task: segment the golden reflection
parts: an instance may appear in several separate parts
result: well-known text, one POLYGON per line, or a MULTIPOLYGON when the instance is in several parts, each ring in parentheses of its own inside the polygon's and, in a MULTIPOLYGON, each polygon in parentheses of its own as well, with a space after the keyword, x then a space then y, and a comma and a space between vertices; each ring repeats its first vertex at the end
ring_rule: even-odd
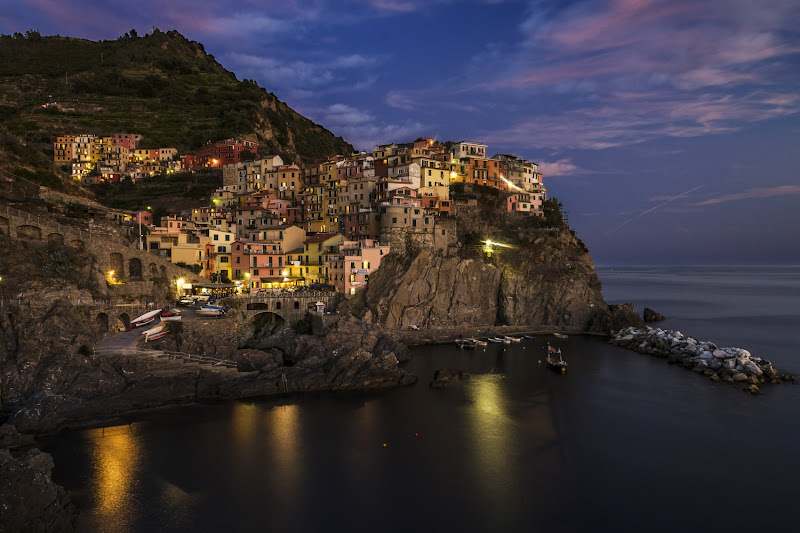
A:
POLYGON ((89 434, 95 444, 93 457, 96 474, 95 498, 97 503, 97 513, 102 524, 115 524, 120 529, 131 524, 131 517, 136 514, 136 500, 133 496, 134 486, 137 480, 140 458, 140 452, 134 426, 125 425, 91 430, 89 434))
POLYGON ((277 406, 266 412, 266 421, 269 428, 268 434, 271 440, 271 447, 274 452, 274 473, 286 489, 286 495, 290 497, 298 485, 298 481, 302 476, 303 463, 300 459, 301 449, 300 422, 299 418, 300 408, 295 404, 277 406))
POLYGON ((514 484, 516 474, 514 471, 512 458, 514 453, 512 449, 517 437, 517 429, 515 423, 508 413, 508 401, 501 374, 474 375, 466 390, 472 401, 469 410, 469 417, 472 427, 471 433, 476 465, 489 495, 498 498, 504 497, 503 490, 514 484))
POLYGON ((233 404, 232 427, 233 437, 238 445, 252 441, 256 435, 258 418, 257 415, 259 410, 254 404, 250 404, 239 401, 233 404))

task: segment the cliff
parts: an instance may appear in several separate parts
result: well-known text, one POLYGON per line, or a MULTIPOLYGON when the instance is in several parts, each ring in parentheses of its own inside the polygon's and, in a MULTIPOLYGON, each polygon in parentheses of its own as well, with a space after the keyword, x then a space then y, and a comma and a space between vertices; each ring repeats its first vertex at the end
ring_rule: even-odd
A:
POLYGON ((456 221, 457 242, 443 247, 410 244, 389 254, 371 278, 366 289, 343 305, 343 310, 361 318, 366 322, 393 329, 428 323, 430 328, 450 328, 467 326, 474 329, 501 325, 526 326, 532 330, 606 333, 630 324, 631 317, 607 305, 603 299, 600 284, 587 248, 562 221, 558 201, 550 201, 544 220, 513 218, 504 214, 502 194, 476 189, 477 201, 460 207, 456 221), (503 245, 484 246, 486 238, 503 245))

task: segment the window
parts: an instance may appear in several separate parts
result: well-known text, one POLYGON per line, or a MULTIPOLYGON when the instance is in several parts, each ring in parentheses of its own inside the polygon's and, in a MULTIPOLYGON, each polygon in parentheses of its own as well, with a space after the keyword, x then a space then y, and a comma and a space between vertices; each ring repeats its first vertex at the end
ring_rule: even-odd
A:
POLYGON ((392 223, 395 224, 397 223, 397 218, 395 217, 392 218, 392 223))
POLYGON ((230 236, 231 235, 227 234, 225 236, 225 241, 230 241, 230 236))
POLYGON ((254 269, 253 271, 253 275, 257 276, 259 275, 259 271, 258 269, 254 269))
POLYGON ((213 240, 217 241, 218 239, 219 241, 219 236, 218 234, 214 234, 213 236, 213 240))
POLYGON ((227 263, 229 262, 229 258, 227 256, 223 256, 220 258, 220 262, 223 263, 227 263))

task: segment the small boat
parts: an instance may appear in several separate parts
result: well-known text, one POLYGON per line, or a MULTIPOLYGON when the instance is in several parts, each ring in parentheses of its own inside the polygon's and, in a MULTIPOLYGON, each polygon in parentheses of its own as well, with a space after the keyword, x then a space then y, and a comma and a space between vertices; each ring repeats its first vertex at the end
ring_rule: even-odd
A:
POLYGON ((468 339, 456 339, 456 343, 460 348, 465 349, 475 349, 477 346, 475 339, 471 339, 467 338, 468 339))
POLYGON ((202 316, 212 317, 216 317, 221 316, 224 312, 223 308, 215 306, 201 306, 197 311, 197 315, 202 316))
POLYGON ((503 338, 510 341, 511 342, 521 342, 522 338, 520 337, 504 336, 503 338))
POLYGON ((163 337, 169 334, 169 330, 167 329, 165 325, 161 324, 142 332, 146 342, 158 339, 163 337))
POLYGON ((535 340, 535 336, 530 334, 524 334, 523 337, 525 339, 531 340, 535 340))
POLYGON ((552 334, 555 336, 555 337, 564 339, 568 338, 568 335, 556 332, 552 334))
POLYGON ((168 321, 173 321, 182 319, 181 313, 177 310, 167 308, 163 308, 160 314, 161 322, 168 321))
POLYGON ((503 343, 503 340, 499 338, 493 337, 491 337, 486 340, 490 343, 503 343))
POLYGON ((194 302, 193 298, 187 297, 182 297, 177 301, 177 305, 180 306, 191 306, 194 302))
POLYGON ((476 346, 483 347, 487 346, 489 342, 473 338, 469 339, 469 340, 473 341, 476 345, 476 346))
POLYGON ((547 345, 547 354, 545 360, 546 363, 550 369, 563 373, 565 373, 569 364, 565 361, 563 359, 560 348, 556 349, 549 345, 549 342, 547 345))
POLYGON ((131 321, 131 327, 134 328, 140 327, 151 323, 155 320, 156 316, 160 314, 162 309, 158 309, 144 314, 136 318, 131 321))

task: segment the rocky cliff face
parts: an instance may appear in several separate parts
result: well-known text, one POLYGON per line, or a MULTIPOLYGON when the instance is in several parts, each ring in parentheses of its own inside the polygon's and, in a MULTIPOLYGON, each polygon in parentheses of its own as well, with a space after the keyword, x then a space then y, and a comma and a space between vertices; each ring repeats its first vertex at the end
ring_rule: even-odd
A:
POLYGON ((405 328, 414 324, 421 325, 427 320, 431 327, 514 325, 545 329, 603 332, 612 330, 614 319, 602 297, 600 284, 587 251, 581 242, 567 229, 536 234, 530 241, 508 249, 496 249, 490 256, 477 247, 462 246, 445 251, 421 250, 409 258, 391 254, 383 261, 363 293, 346 303, 343 309, 360 317, 367 322, 390 328, 405 328))

